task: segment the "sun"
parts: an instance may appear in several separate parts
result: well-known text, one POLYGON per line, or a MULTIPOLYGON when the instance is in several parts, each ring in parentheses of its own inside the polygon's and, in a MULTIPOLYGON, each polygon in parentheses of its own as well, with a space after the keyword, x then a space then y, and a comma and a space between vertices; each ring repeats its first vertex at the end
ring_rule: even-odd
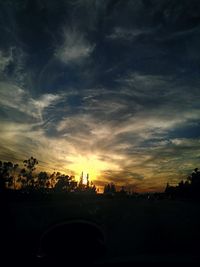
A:
POLYGON ((84 155, 78 154, 80 155, 75 155, 68 158, 71 162, 70 166, 69 164, 68 167, 68 168, 74 171, 76 175, 75 176, 76 180, 79 180, 82 173, 83 171, 83 178, 85 182, 87 178, 87 174, 89 174, 90 180, 90 181, 98 179, 102 172, 110 168, 110 164, 109 163, 102 160, 97 156, 99 155, 84 155))

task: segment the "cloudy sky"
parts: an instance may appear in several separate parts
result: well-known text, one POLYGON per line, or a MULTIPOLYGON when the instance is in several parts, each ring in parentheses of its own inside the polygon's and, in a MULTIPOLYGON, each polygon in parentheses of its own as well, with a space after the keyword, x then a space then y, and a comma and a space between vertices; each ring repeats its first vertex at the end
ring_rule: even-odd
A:
POLYGON ((191 172, 195 167, 199 167, 200 156, 200 0, 58 0, 0 0, 0 159, 19 162, 33 155, 39 160, 39 168, 50 172, 57 170, 80 177, 81 171, 87 171, 96 185, 100 187, 106 182, 113 182, 119 185, 133 186, 136 191, 162 191, 168 182, 174 184, 191 172))

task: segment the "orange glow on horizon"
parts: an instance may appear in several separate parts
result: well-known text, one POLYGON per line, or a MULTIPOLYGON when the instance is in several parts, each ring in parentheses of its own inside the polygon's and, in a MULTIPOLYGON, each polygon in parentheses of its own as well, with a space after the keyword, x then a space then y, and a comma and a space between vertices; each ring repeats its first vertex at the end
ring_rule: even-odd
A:
MULTIPOLYGON (((115 170, 117 167, 114 165, 99 159, 97 155, 89 155, 87 156, 80 155, 76 156, 67 157, 72 163, 67 166, 67 168, 75 172, 75 178, 78 182, 79 181, 81 173, 83 172, 84 176, 87 176, 87 172, 89 175, 89 179, 90 183, 92 180, 97 180, 98 178, 101 174, 104 171, 111 168, 115 170)), ((87 178, 88 177, 85 177, 85 181, 87 178)))

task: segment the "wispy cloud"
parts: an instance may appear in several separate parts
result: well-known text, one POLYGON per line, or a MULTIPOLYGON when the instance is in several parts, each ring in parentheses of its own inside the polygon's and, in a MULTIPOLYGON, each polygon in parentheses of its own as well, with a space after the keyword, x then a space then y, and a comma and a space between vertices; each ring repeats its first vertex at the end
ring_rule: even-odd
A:
POLYGON ((166 181, 178 182, 182 175, 190 169, 198 162, 198 148, 199 138, 180 138, 178 132, 181 127, 190 127, 196 124, 200 114, 198 103, 198 93, 194 85, 189 91, 186 85, 182 86, 175 77, 153 75, 137 73, 130 73, 117 80, 118 91, 106 88, 94 89, 71 90, 67 93, 51 94, 41 94, 35 99, 26 91, 19 87, 7 84, 1 84, 1 104, 5 109, 19 111, 35 119, 31 121, 27 119, 23 121, 15 120, 1 122, 2 126, 1 144, 6 143, 7 147, 2 147, 3 154, 7 155, 11 152, 16 159, 18 153, 21 158, 31 153, 37 157, 51 170, 56 169, 74 172, 78 179, 82 168, 88 170, 99 186, 105 181, 114 181, 119 185, 126 184, 134 186, 139 190, 153 190, 157 187, 162 190, 166 181), (79 97, 81 105, 73 110, 73 104, 69 98, 79 97), (197 98, 192 97, 195 91, 197 98))
POLYGON ((57 48, 55 52, 55 56, 61 61, 66 64, 76 63, 78 64, 82 62, 84 60, 88 58, 93 51, 95 47, 95 45, 90 43, 87 39, 84 33, 81 32, 74 28, 67 28, 69 29, 64 29, 63 36, 63 44, 57 48))
POLYGON ((199 118, 200 114, 199 101, 200 97, 199 84, 199 5, 196 0, 191 3, 187 1, 146 1, 80 0, 62 1, 35 1, 33 11, 28 3, 20 4, 16 1, 11 5, 1 5, 0 19, 2 23, 0 49, 0 158, 7 160, 17 159, 22 160, 32 155, 38 158, 43 169, 73 172, 78 177, 83 169, 87 170, 99 186, 106 182, 113 181, 119 185, 126 184, 133 186, 138 190, 162 190, 167 181, 178 182, 183 175, 199 164, 199 118))
POLYGON ((8 65, 13 61, 13 57, 11 51, 7 54, 3 53, 4 52, 0 50, 0 75, 2 75, 8 65))
POLYGON ((28 91, 26 91, 18 86, 5 82, 0 82, 0 104, 4 107, 11 108, 17 111, 24 113, 24 114, 41 121, 42 119, 42 114, 45 108, 46 108, 56 103, 60 100, 61 100, 62 96, 57 94, 44 94, 37 98, 36 99, 32 97, 28 91))
POLYGON ((138 37, 151 34, 155 32, 155 29, 138 29, 140 28, 132 29, 131 27, 131 29, 120 27, 115 27, 112 33, 106 37, 112 40, 118 40, 116 39, 122 40, 131 41, 137 38, 138 37))
MULTIPOLYGON (((168 135, 170 129, 176 127, 176 120, 163 117, 163 120, 157 121, 156 114, 149 114, 145 113, 142 119, 138 113, 133 117, 129 117, 124 121, 120 121, 120 117, 112 120, 103 119, 97 113, 83 114, 80 110, 78 114, 72 114, 53 122, 56 129, 55 136, 47 136, 42 125, 37 125, 25 123, 1 122, 1 144, 7 143, 6 147, 2 148, 4 156, 12 152, 15 159, 19 154, 21 159, 31 154, 36 156, 42 162, 41 165, 52 171, 56 169, 69 172, 74 172, 78 179, 82 168, 89 171, 92 179, 95 179, 96 184, 101 186, 103 180, 105 182, 113 181, 119 186, 124 184, 131 186, 138 190, 150 190, 163 189, 165 182, 179 180, 187 169, 192 168, 197 159, 195 155, 199 141, 195 139, 191 140, 174 138, 170 139, 168 135)), ((107 106, 102 105, 101 112, 107 113, 107 106)), ((42 107, 46 107, 49 102, 48 98, 43 102, 42 107)), ((52 112, 56 114, 57 106, 55 105, 52 112)))

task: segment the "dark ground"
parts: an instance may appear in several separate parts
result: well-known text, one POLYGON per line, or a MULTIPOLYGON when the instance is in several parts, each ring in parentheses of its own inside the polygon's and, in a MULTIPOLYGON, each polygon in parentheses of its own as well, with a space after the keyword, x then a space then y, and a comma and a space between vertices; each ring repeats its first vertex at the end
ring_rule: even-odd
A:
MULTIPOLYGON (((1 225, 1 231, 2 235, 1 242, 4 248, 1 251, 3 256, 8 260, 15 262, 28 263, 41 262, 36 256, 39 249, 40 238, 47 229, 57 224, 76 219, 86 220, 98 224, 105 236, 106 255, 100 255, 99 263, 145 263, 186 263, 190 264, 199 262, 200 227, 200 202, 181 200, 172 200, 164 199, 158 200, 115 198, 108 198, 98 195, 96 196, 75 196, 71 197, 61 196, 52 196, 48 199, 36 200, 24 199, 1 202, 2 208, 1 225)), ((69 244, 67 242, 62 246, 66 246, 66 253, 65 257, 67 266, 69 256, 67 253, 69 244)), ((78 257, 80 249, 78 240, 77 240, 77 247, 73 249, 78 257)), ((59 244, 53 243, 52 246, 56 248, 59 244)), ((89 246, 85 237, 83 241, 89 246)), ((88 253, 90 253, 90 248, 88 247, 88 253)), ((76 232, 76 228, 72 231, 76 232)))

